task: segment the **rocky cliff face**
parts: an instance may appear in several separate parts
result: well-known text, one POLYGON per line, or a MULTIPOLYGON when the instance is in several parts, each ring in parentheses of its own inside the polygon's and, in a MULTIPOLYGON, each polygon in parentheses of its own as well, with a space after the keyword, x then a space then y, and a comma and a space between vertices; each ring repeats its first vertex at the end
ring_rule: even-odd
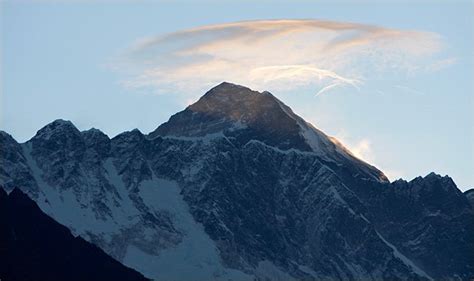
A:
POLYGON ((464 194, 470 203, 473 207, 474 209, 474 189, 470 189, 466 191, 465 190, 464 194))
POLYGON ((327 136, 306 122, 268 92, 259 93, 241 86, 223 83, 210 90, 197 102, 176 115, 147 136, 137 130, 123 133, 111 139, 96 129, 80 132, 68 121, 57 120, 43 128, 28 142, 20 145, 6 133, 0 134, 0 165, 0 183, 8 190, 18 186, 32 197, 44 211, 79 235, 96 244, 118 260, 152 278, 160 280, 310 280, 451 279, 467 280, 474 276, 474 212, 467 196, 458 190, 450 178, 432 174, 409 182, 399 181, 392 183, 376 168, 356 158, 336 140, 327 136))

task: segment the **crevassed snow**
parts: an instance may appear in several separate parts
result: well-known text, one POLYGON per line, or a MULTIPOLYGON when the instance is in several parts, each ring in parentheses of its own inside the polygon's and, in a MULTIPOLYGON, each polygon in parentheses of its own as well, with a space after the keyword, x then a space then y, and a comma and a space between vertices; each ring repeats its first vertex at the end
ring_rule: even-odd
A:
POLYGON ((153 176, 152 180, 142 182, 139 187, 139 193, 143 201, 151 210, 168 212, 173 219, 173 223, 176 228, 184 234, 183 241, 174 247, 162 250, 158 256, 150 255, 133 246, 129 246, 123 261, 123 263, 136 269, 148 276, 157 280, 174 280, 178 281, 185 280, 252 280, 252 276, 246 274, 240 271, 224 268, 219 255, 217 247, 205 232, 202 225, 196 222, 189 211, 188 206, 182 198, 179 186, 175 182, 157 178, 153 176))

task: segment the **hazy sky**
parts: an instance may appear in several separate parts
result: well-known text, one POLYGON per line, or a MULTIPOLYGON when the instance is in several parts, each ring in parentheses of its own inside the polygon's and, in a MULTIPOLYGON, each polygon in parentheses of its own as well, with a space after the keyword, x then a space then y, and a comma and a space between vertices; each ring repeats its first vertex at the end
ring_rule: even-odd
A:
POLYGON ((138 128, 144 133, 148 133, 203 94, 210 87, 224 80, 249 86, 258 90, 269 90, 300 115, 328 134, 338 138, 357 155, 383 170, 392 180, 401 177, 408 179, 434 171, 443 175, 449 174, 462 190, 474 187, 474 8, 473 1, 400 1, 396 2, 342 1, 186 1, 44 0, 3 1, 1 5, 1 70, 0 129, 8 132, 21 142, 28 140, 44 125, 58 118, 71 120, 80 130, 97 127, 112 137, 123 131, 138 128))

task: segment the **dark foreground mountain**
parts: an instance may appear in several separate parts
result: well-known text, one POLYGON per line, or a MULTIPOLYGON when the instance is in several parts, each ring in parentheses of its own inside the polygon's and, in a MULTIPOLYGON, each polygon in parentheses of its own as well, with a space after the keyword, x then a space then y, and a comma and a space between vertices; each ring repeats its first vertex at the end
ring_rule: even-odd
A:
POLYGON ((474 277, 474 207, 450 178, 432 174, 408 182, 401 180, 390 183, 381 171, 355 157, 337 141, 312 126, 268 92, 259 93, 238 85, 223 83, 208 91, 199 101, 173 116, 147 136, 136 130, 125 132, 111 139, 97 129, 80 132, 70 121, 56 120, 43 128, 28 142, 20 144, 6 133, 0 133, 0 183, 8 190, 18 186, 39 204, 41 209, 66 226, 74 233, 97 245, 116 259, 149 277, 159 280, 467 280, 474 277))
POLYGON ((18 189, 14 189, 8 196, 4 189, 0 189, 0 279, 5 281, 20 280, 50 280, 146 280, 141 274, 124 266, 106 254, 102 250, 79 237, 74 237, 67 228, 59 224, 40 210, 36 203, 18 189))

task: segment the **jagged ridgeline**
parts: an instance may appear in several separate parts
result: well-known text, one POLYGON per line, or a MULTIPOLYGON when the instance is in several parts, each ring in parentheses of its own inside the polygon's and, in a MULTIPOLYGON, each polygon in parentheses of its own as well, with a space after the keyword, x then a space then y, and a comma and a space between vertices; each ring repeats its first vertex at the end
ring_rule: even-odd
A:
POLYGON ((29 141, 19 144, 7 133, 0 133, 0 183, 7 192, 18 187, 35 201, 43 211, 78 235, 99 247, 117 260, 151 278, 159 280, 468 280, 474 276, 474 215, 471 192, 462 193, 450 178, 432 174, 408 182, 401 180, 390 183, 380 170, 356 158, 340 143, 309 124, 271 94, 228 83, 222 83, 209 91, 195 103, 175 115, 147 136, 136 130, 125 132, 111 139, 98 130, 79 131, 70 121, 56 120, 43 128, 29 141))

